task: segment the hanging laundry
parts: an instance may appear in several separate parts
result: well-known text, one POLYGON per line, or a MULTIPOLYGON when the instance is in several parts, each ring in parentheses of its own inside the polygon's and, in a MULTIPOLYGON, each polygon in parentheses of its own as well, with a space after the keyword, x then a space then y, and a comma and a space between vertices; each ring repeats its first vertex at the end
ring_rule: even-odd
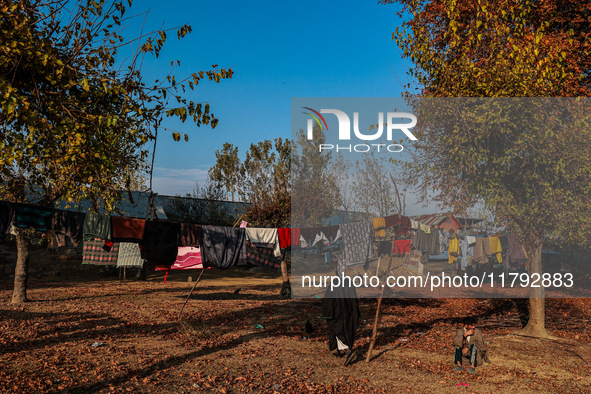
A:
POLYGON ((43 232, 50 230, 54 211, 53 208, 34 206, 35 205, 14 203, 12 207, 14 210, 14 223, 17 228, 26 228, 31 227, 43 232))
POLYGON ((450 264, 457 263, 460 250, 459 240, 456 236, 452 236, 449 241, 448 256, 448 264, 450 264))
POLYGON ((412 219, 410 221, 411 225, 411 229, 414 230, 419 230, 419 223, 416 221, 412 219))
POLYGON ((385 255, 390 255, 392 248, 392 242, 394 241, 394 249, 393 254, 400 256, 402 256, 410 251, 411 243, 412 239, 408 239, 404 240, 383 241, 378 242, 378 256, 385 255))
POLYGON ((203 243, 201 251, 204 267, 214 267, 220 269, 226 269, 231 268, 237 265, 242 265, 246 263, 246 232, 244 228, 225 227, 217 226, 202 226, 203 243))
POLYGON ((431 231, 428 235, 427 233, 428 238, 430 241, 430 250, 432 251, 439 252, 434 254, 439 254, 441 253, 440 246, 440 236, 439 231, 438 229, 433 227, 432 229, 431 227, 431 231))
POLYGON ((143 219, 131 218, 116 216, 111 216, 112 228, 112 233, 113 239, 122 242, 140 242, 143 238, 146 221, 143 219))
POLYGON ((501 245, 499 237, 489 237, 490 247, 492 256, 496 257, 498 263, 502 263, 503 262, 501 245))
POLYGON ((387 241, 379 241, 378 244, 378 249, 377 254, 378 252, 378 257, 384 255, 390 255, 390 254, 392 250, 392 244, 393 240, 389 240, 387 241))
POLYGON ((11 204, 6 201, 0 201, 0 241, 3 241, 10 227, 12 220, 14 211, 11 204))
POLYGON ((300 243, 303 248, 311 248, 315 246, 317 242, 321 241, 320 230, 317 226, 313 228, 302 228, 300 231, 300 243))
POLYGON ((171 266, 175 261, 178 251, 177 241, 180 230, 180 224, 172 222, 151 220, 145 222, 144 232, 141 251, 142 258, 153 264, 171 266))
POLYGON ((506 257, 508 267, 520 267, 526 260, 526 255, 524 254, 522 246, 519 241, 519 237, 515 234, 509 234, 507 238, 508 244, 508 249, 506 257))
POLYGON ((443 253, 449 249, 449 243, 451 235, 449 231, 442 229, 439 230, 440 236, 440 253, 443 253))
POLYGON ((278 230, 275 228, 254 228, 250 227, 245 229, 247 238, 249 240, 253 243, 269 243, 273 244, 274 253, 275 257, 281 257, 281 248, 279 243, 278 230))
POLYGON ((96 238, 100 238, 106 240, 112 240, 112 227, 111 220, 110 216, 106 215, 100 215, 92 213, 87 213, 84 220, 83 227, 83 234, 84 240, 88 240, 96 238))
POLYGON ((172 266, 170 270, 180 270, 199 269, 203 269, 203 264, 201 254, 201 249, 198 247, 186 246, 188 247, 179 247, 177 256, 176 260, 172 266))
POLYGON ((467 269, 468 263, 468 254, 469 256, 468 247, 469 249, 468 243, 466 239, 460 239, 459 244, 461 253, 460 258, 460 269, 465 271, 467 269))
POLYGON ((426 233, 422 230, 417 230, 415 237, 412 241, 412 245, 417 249, 430 255, 435 255, 440 254, 439 232, 435 231, 431 231, 430 233, 426 233))
POLYGON ((300 246, 300 241, 301 233, 300 228, 291 228, 291 246, 300 246))
POLYGON ((395 253, 400 256, 410 252, 411 240, 412 239, 409 239, 405 240, 396 240, 395 243, 395 253))
POLYGON ((427 234, 430 234, 431 232, 431 227, 427 225, 421 224, 419 224, 419 226, 420 230, 427 234))
POLYGON ((291 228, 278 228, 278 233, 280 248, 284 249, 290 246, 291 246, 292 239, 292 235, 291 228))
POLYGON ((281 262, 281 258, 274 255, 274 248, 260 247, 255 246, 251 241, 247 241, 246 246, 247 262, 251 264, 265 269, 276 270, 280 269, 281 262))
POLYGON ((320 236, 323 241, 327 244, 333 243, 337 241, 341 238, 340 228, 341 227, 337 225, 334 225, 330 226, 325 226, 320 228, 320 236))
POLYGON ((177 243, 179 247, 188 247, 192 246, 195 247, 199 247, 201 243, 202 233, 202 226, 194 224, 185 224, 181 223, 177 243))
POLYGON ((332 254, 340 252, 342 245, 341 239, 340 226, 334 225, 330 226, 325 226, 320 228, 320 232, 318 236, 321 239, 315 243, 319 248, 318 252, 324 255, 326 265, 331 262, 331 258, 332 254))
MULTIPOLYGON (((254 246, 259 248, 274 249, 274 244, 272 243, 262 243, 260 242, 256 243, 252 242, 250 243, 254 246)), ((247 237, 247 240, 249 243, 248 239, 247 237)))
POLYGON ((406 216, 400 215, 392 215, 384 217, 385 223, 385 228, 394 228, 396 234, 407 232, 411 227, 411 219, 406 216))
POLYGON ((83 246, 82 264, 101 265, 107 265, 116 266, 118 258, 119 243, 114 243, 110 251, 106 251, 102 248, 106 240, 98 238, 84 241, 83 246))
POLYGON ((379 237, 384 238, 386 235, 386 230, 385 232, 386 224, 385 219, 382 217, 378 218, 376 218, 372 219, 372 222, 374 230, 374 237, 378 238, 379 237))
POLYGON ((132 242, 120 242, 119 247, 118 256, 116 264, 116 268, 142 268, 144 261, 141 256, 141 252, 138 243, 132 242))
POLYGON ((66 237, 70 239, 71 244, 75 247, 77 247, 83 242, 83 225, 85 218, 85 213, 81 213, 61 210, 56 210, 53 215, 51 228, 55 237, 55 242, 58 247, 64 247, 67 245, 66 241, 66 237))
POLYGON ((341 225, 341 234, 343 241, 342 254, 339 260, 346 266, 365 265, 367 270, 369 264, 374 261, 373 244, 373 234, 374 234, 372 221, 368 220, 366 221, 354 222, 341 225))
POLYGON ((242 220, 239 227, 242 228, 247 228, 248 226, 248 222, 247 222, 243 220, 242 220))
POLYGON ((475 263, 482 264, 488 264, 491 256, 492 258, 491 246, 488 238, 484 237, 475 237, 474 255, 474 259, 475 263))

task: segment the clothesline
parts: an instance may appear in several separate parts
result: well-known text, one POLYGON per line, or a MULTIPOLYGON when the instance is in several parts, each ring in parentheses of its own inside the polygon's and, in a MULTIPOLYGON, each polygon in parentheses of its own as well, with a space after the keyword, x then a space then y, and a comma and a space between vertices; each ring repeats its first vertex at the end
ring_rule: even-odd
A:
POLYGON ((285 229, 251 228, 243 228, 189 224, 158 220, 149 220, 116 216, 74 212, 59 209, 2 201, 0 205, 0 239, 4 239, 7 232, 16 235, 14 228, 24 228, 31 227, 43 232, 49 232, 57 246, 66 246, 68 239, 73 246, 83 245, 83 263, 121 267, 142 267, 145 260, 157 266, 163 266, 169 269, 189 269, 213 267, 223 269, 250 263, 264 268, 276 270, 280 268, 282 254, 280 250, 290 244, 290 236, 285 229))
MULTIPOLYGON (((82 213, 3 201, 0 205, 0 238, 4 236, 11 222, 18 228, 32 227, 45 232, 50 231, 57 246, 65 246, 68 238, 73 246, 83 244, 83 264, 112 265, 118 267, 141 267, 146 260, 160 269, 190 269, 214 267, 222 270, 250 263, 263 268, 277 270, 281 266, 282 250, 290 246, 302 246, 304 254, 324 253, 326 262, 330 263, 332 254, 339 254, 337 272, 347 266, 360 265, 368 266, 375 258, 373 254, 373 241, 386 236, 386 229, 394 229, 395 239, 416 229, 412 245, 417 249, 432 255, 448 251, 450 264, 456 262, 459 255, 463 266, 470 249, 466 245, 476 245, 476 261, 482 256, 494 255, 502 263, 501 244, 494 239, 491 251, 482 241, 467 241, 470 237, 450 233, 435 226, 427 226, 403 215, 394 215, 338 225, 306 228, 275 228, 231 227, 199 225, 86 213, 82 213)), ((410 249, 410 242, 402 244, 397 239, 398 254, 403 254, 410 249)))

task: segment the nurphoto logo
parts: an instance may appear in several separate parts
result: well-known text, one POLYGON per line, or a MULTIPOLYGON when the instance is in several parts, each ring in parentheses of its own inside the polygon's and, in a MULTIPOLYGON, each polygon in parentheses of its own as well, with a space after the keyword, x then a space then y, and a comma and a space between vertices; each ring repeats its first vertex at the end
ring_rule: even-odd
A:
MULTIPOLYGON (((359 129, 359 112, 353 112, 353 133, 356 138, 363 141, 374 141, 382 138, 385 127, 387 141, 393 141, 394 131, 401 131, 411 140, 417 140, 410 130, 417 122, 416 116, 410 113, 398 112, 387 112, 386 117, 386 121, 384 124, 384 113, 379 111, 377 125, 375 133, 369 134, 364 134, 359 129), (399 119, 409 119, 411 122, 398 122, 399 119)), ((320 112, 308 107, 302 107, 311 112, 303 112, 312 118, 307 120, 307 140, 313 140, 314 136, 313 130, 315 121, 321 130, 328 130, 328 126, 326 121, 322 114, 331 114, 335 115, 338 121, 338 141, 351 141, 351 122, 349 116, 343 111, 336 109, 320 109, 320 112)), ((405 148, 399 144, 392 144, 376 143, 370 144, 364 143, 355 145, 325 144, 319 144, 319 151, 328 150, 344 151, 364 153, 374 149, 380 152, 382 147, 389 152, 400 152, 405 148)))

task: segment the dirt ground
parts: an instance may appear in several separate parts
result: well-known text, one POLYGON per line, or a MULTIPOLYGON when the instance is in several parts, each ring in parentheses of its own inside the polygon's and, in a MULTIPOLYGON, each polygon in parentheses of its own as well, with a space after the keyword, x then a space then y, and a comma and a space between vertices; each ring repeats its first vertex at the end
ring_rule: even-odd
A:
MULTIPOLYGON (((31 258, 30 302, 21 307, 9 304, 13 280, 4 272, 0 278, 0 392, 161 392, 279 393, 394 392, 591 392, 591 339, 588 328, 591 317, 591 301, 583 299, 547 300, 547 328, 561 340, 557 341, 533 339, 513 335, 527 317, 527 303, 518 300, 454 299, 386 299, 383 304, 377 344, 371 363, 361 359, 346 367, 328 351, 326 324, 320 319, 321 301, 317 299, 279 299, 281 276, 246 269, 229 271, 207 270, 179 320, 179 312, 193 284, 187 278, 196 278, 198 271, 175 272, 163 283, 163 273, 151 273, 148 281, 120 280, 115 276, 102 273, 99 267, 81 267, 38 250, 31 258), (467 315, 477 316, 489 347, 492 363, 478 368, 476 375, 452 371, 453 352, 452 339, 458 323, 467 315), (303 326, 308 319, 315 331, 307 335, 303 326)), ((364 352, 368 349, 376 305, 376 299, 360 300, 362 318, 356 346, 364 352)), ((9 258, 9 251, 2 251, 1 257, 9 258)))

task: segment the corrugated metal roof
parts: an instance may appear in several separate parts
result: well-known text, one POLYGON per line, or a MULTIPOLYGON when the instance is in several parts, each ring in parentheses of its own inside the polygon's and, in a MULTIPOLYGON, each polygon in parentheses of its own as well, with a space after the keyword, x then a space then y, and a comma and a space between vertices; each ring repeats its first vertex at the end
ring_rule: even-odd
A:
MULTIPOLYGON (((131 200, 127 192, 116 206, 121 216, 133 218, 146 218, 148 210, 149 196, 148 192, 131 191, 131 200)), ((169 196, 155 194, 154 197, 154 206, 157 219, 166 219, 175 220, 175 216, 178 216, 176 211, 179 207, 174 202, 178 200, 201 200, 191 197, 169 196)), ((64 201, 57 203, 55 207, 60 209, 78 212, 91 212, 91 200, 84 200, 77 204, 69 204, 64 201)), ((244 213, 252 205, 247 203, 226 201, 218 201, 221 208, 230 212, 235 212, 244 213)), ((119 216, 119 213, 112 212, 112 215, 119 216)))
POLYGON ((415 220, 420 223, 425 225, 432 226, 438 226, 443 229, 448 230, 457 230, 463 228, 463 226, 452 213, 437 213, 435 214, 430 214, 411 216, 411 219, 415 220))
MULTIPOLYGON (((128 217, 133 218, 146 218, 148 210, 149 195, 145 192, 132 191, 131 194, 131 201, 127 193, 125 193, 121 201, 115 205, 120 213, 112 212, 111 215, 128 217)), ((56 204, 56 208, 59 209, 80 212, 91 212, 91 200, 82 200, 80 203, 74 204, 63 201, 56 204)), ((155 200, 154 205, 156 215, 158 219, 169 219, 163 207, 159 202, 155 200)))

